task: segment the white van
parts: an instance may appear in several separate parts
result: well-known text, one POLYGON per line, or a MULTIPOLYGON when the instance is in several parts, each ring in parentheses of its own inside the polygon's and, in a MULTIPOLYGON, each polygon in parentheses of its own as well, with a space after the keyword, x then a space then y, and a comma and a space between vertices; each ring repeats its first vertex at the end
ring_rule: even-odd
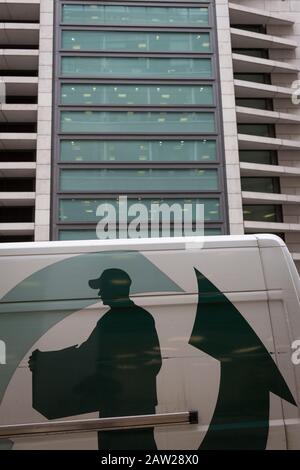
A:
POLYGON ((272 449, 300 449, 299 403, 300 399, 300 367, 294 347, 300 337, 300 282, 294 263, 282 239, 271 235, 129 240, 2 244, 0 248, 0 449, 82 449, 125 450, 272 449))

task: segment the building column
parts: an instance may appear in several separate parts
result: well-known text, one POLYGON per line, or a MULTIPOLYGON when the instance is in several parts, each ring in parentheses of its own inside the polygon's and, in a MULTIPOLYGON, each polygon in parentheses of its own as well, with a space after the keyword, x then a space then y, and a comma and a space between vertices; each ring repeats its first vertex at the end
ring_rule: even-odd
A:
POLYGON ((50 221, 51 165, 52 118, 52 99, 53 77, 53 32, 54 10, 54 0, 40 0, 40 40, 39 63, 38 107, 37 147, 36 184, 36 201, 35 224, 35 241, 48 241, 50 238, 50 221))
POLYGON ((240 171, 238 145, 237 124, 235 106, 235 100, 231 40, 228 0, 216 0, 217 30, 218 34, 219 60, 221 88, 224 135, 225 157, 225 167, 227 183, 228 210, 229 218, 229 231, 231 235, 239 235, 244 233, 242 202, 240 171))

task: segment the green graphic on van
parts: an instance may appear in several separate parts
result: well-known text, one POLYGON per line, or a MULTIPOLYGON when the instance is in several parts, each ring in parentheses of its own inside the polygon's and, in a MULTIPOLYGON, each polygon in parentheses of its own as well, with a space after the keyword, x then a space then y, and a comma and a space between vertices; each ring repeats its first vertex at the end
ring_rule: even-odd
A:
POLYGON ((99 270, 115 268, 126 270, 132 281, 131 294, 159 292, 184 292, 181 288, 142 254, 136 251, 126 251, 121 252, 98 252, 79 255, 59 261, 34 273, 17 285, 0 300, 0 336, 7 346, 7 358, 9 358, 5 367, 1 368, 0 393, 0 405, 8 384, 17 367, 25 355, 42 336, 55 325, 73 313, 94 304, 99 301, 95 292, 88 284, 88 280, 99 276, 99 270))
POLYGON ((199 298, 195 322, 189 343, 198 349, 205 352, 221 362, 221 376, 219 394, 213 417, 200 449, 206 450, 215 449, 244 449, 262 450, 266 449, 269 427, 270 392, 296 406, 294 399, 289 389, 271 356, 259 338, 241 314, 222 292, 195 268, 198 285, 199 298))
MULTIPOLYGON (((183 289, 139 252, 106 252, 78 255, 55 263, 36 272, 16 286, 1 299, 0 306, 1 337, 7 344, 9 361, 3 370, 0 385, 0 404, 10 380, 21 360, 39 339, 56 324, 71 314, 98 302, 97 294, 109 309, 99 321, 90 336, 81 346, 75 345, 59 351, 34 351, 29 362, 33 383, 32 406, 48 419, 53 419, 100 411, 102 417, 147 414, 154 414, 157 403, 156 379, 162 364, 160 345, 154 319, 150 313, 133 302, 129 296, 138 293, 184 293, 183 289)), ((270 354, 243 316, 221 291, 195 268, 199 295, 196 315, 189 344, 219 361, 221 368, 220 386, 217 402, 211 422, 199 449, 266 449, 269 429, 269 408, 270 392, 295 405, 294 399, 270 354)), ((99 448, 108 450, 125 449, 156 449, 153 429, 113 431, 98 434, 99 448)))
MULTIPOLYGON (((99 321, 88 339, 80 346, 54 352, 44 352, 34 351, 30 359, 30 367, 33 373, 33 407, 49 419, 58 418, 92 412, 99 411, 101 417, 146 415, 155 413, 157 402, 156 379, 162 364, 160 345, 153 318, 150 313, 135 304, 129 298, 131 279, 127 273, 120 269, 107 269, 96 279, 89 281, 90 288, 98 290, 103 304, 111 307, 99 321)), ((147 429, 99 432, 99 448, 115 450, 157 449, 154 437, 154 428, 147 429)))

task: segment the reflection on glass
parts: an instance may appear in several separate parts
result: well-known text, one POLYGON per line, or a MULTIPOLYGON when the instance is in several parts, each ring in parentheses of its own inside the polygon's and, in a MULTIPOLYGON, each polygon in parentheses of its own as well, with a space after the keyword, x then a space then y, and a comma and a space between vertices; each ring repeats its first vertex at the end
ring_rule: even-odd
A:
POLYGON ((211 85, 188 86, 182 85, 142 85, 138 84, 132 85, 126 85, 118 84, 114 85, 96 84, 75 84, 63 84, 61 88, 61 103, 65 105, 73 104, 84 105, 104 105, 108 104, 117 105, 195 105, 213 105, 213 90, 211 85))
POLYGON ((243 208, 244 220, 249 221, 275 222, 281 222, 282 218, 280 213, 279 206, 273 205, 244 205, 243 208))
POLYGON ((67 30, 62 32, 62 48, 66 50, 81 51, 94 51, 145 52, 210 52, 210 34, 201 32, 193 33, 181 33, 163 32, 159 31, 155 32, 128 32, 90 31, 67 30))
POLYGON ((132 77, 136 78, 143 77, 163 77, 174 78, 178 77, 185 78, 212 78, 212 66, 210 58, 174 58, 120 57, 81 57, 76 56, 72 57, 65 56, 61 58, 62 63, 61 70, 63 76, 97 77, 108 76, 111 78, 112 76, 123 77, 132 77))
POLYGON ((109 191, 114 192, 139 191, 209 191, 218 189, 218 177, 217 170, 193 169, 95 169, 73 170, 62 169, 60 175, 60 187, 62 191, 72 191, 76 192, 85 191, 109 191))
POLYGON ((255 135, 265 137, 273 137, 274 135, 274 127, 273 125, 265 124, 254 124, 250 123, 252 124, 238 124, 238 133, 242 134, 255 135))
POLYGON ((91 140, 62 140, 60 143, 60 157, 61 161, 79 162, 172 162, 206 162, 215 161, 217 157, 216 140, 211 140, 203 139, 200 140, 126 140, 109 141, 91 140))
POLYGON ((253 57, 262 58, 268 59, 268 50, 266 49, 240 49, 234 48, 233 51, 233 53, 249 56, 253 57))
POLYGON ((178 133, 192 132, 195 133, 209 133, 215 131, 215 126, 214 113, 204 112, 171 112, 135 112, 131 111, 125 112, 80 111, 74 111, 68 112, 66 111, 61 113, 61 131, 66 132, 95 133, 120 133, 129 132, 136 133, 140 132, 147 133, 165 133, 163 132, 178 133))
POLYGON ((222 235, 222 230, 220 227, 218 228, 213 227, 215 228, 206 227, 208 228, 204 228, 204 235, 207 236, 215 236, 222 235))
POLYGON ((239 106, 252 108, 266 110, 272 110, 272 101, 271 99, 267 99, 257 98, 256 99, 252 98, 236 98, 236 105, 239 106))
POLYGON ((97 4, 85 5, 68 4, 63 6, 62 20, 64 24, 97 25, 143 25, 194 26, 207 26, 209 15, 207 7, 199 7, 193 8, 187 7, 169 7, 137 6, 115 5, 95 5, 97 4))
POLYGON ((242 191, 258 192, 267 193, 274 193, 278 192, 279 187, 278 189, 279 183, 278 178, 268 177, 242 177, 241 180, 242 191))
POLYGON ((267 84, 271 84, 271 76, 270 74, 260 73, 254 74, 256 73, 235 73, 234 76, 234 78, 238 80, 249 81, 259 83, 267 84))
MULTIPOLYGON (((96 227, 94 230, 84 229, 63 230, 59 230, 59 240, 63 241, 72 240, 97 240, 96 227)), ((212 228, 208 227, 204 229, 204 236, 214 236, 221 235, 222 231, 221 227, 212 228)), ((152 235, 150 229, 141 233, 141 238, 148 238, 152 235)), ((174 236, 174 231, 171 226, 170 236, 174 236)), ((117 230, 117 238, 119 238, 119 234, 117 230)), ((123 239, 123 230, 121 236, 123 239)))
POLYGON ((276 152, 269 150, 240 150, 239 154, 241 163, 242 162, 254 163, 263 164, 275 164, 277 163, 276 152))
MULTIPOLYGON (((196 205, 204 205, 204 209, 205 221, 218 221, 220 218, 220 206, 219 199, 191 198, 148 198, 142 197, 140 198, 133 198, 127 199, 127 205, 128 209, 134 204, 138 203, 143 205, 147 210, 150 218, 152 212, 155 208, 150 206, 154 204, 158 205, 167 204, 170 208, 175 204, 180 206, 181 210, 182 211, 174 212, 175 216, 174 221, 182 221, 184 215, 187 211, 192 216, 188 220, 196 221, 196 205)), ((102 204, 108 204, 114 207, 114 208, 118 214, 119 201, 117 198, 111 199, 60 199, 60 205, 59 220, 62 222, 95 222, 99 220, 99 216, 97 216, 97 208, 102 204)), ((129 221, 136 216, 128 217, 129 221)))

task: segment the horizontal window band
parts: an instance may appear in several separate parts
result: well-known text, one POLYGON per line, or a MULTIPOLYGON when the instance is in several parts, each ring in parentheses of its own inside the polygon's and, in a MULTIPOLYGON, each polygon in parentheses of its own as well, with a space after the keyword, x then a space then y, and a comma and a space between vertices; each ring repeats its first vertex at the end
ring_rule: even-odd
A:
MULTIPOLYGON (((147 141, 158 141, 162 140, 171 141, 182 141, 180 140, 188 141, 192 141, 196 140, 200 142, 204 140, 209 141, 214 141, 220 136, 215 133, 213 137, 212 134, 195 134, 195 138, 194 136, 182 134, 180 137, 168 134, 150 134, 145 136, 147 141)), ((107 140, 107 137, 102 135, 91 135, 87 134, 80 137, 79 141, 86 141, 88 142, 92 140, 102 142, 107 140)), ((116 142, 120 140, 133 141, 137 140, 141 140, 139 134, 137 139, 133 133, 128 135, 119 137, 118 135, 114 135, 110 138, 116 142)), ((78 133, 72 134, 66 136, 65 134, 61 135, 61 141, 74 141, 78 140, 78 133)), ((57 134, 60 135, 60 133, 57 134)))
POLYGON ((135 113, 146 114, 150 113, 167 114, 172 114, 180 113, 178 114, 196 113, 198 114, 213 113, 216 108, 216 105, 206 106, 208 105, 202 106, 199 105, 195 106, 181 106, 175 105, 170 108, 162 105, 152 105, 146 106, 142 105, 122 106, 118 105, 114 106, 110 105, 101 106, 89 105, 91 106, 77 104, 71 105, 63 104, 59 106, 59 112, 69 112, 73 113, 77 112, 86 113, 94 112, 97 113, 101 112, 101 108, 103 108, 103 113, 135 113))
POLYGON ((70 24, 64 23, 60 23, 60 28, 61 32, 69 31, 92 32, 106 32, 108 31, 113 33, 116 32, 133 33, 137 32, 146 33, 173 33, 187 34, 192 33, 192 34, 203 33, 209 33, 213 30, 212 26, 206 25, 188 25, 182 26, 176 25, 172 26, 168 25, 139 25, 141 24, 133 25, 123 25, 114 23, 110 24, 90 24, 76 23, 70 24))
MULTIPOLYGON (((97 223, 101 217, 97 213, 101 205, 106 207, 108 206, 117 212, 119 211, 120 207, 129 211, 137 205, 142 205, 147 212, 144 222, 148 223, 150 219, 154 217, 153 211, 160 215, 162 210, 167 210, 174 225, 182 222, 182 218, 189 216, 190 220, 195 221, 197 217, 197 208, 204 206, 204 220, 207 221, 219 222, 221 218, 221 208, 219 198, 204 198, 200 197, 188 198, 167 198, 139 198, 133 197, 125 198, 116 197, 103 199, 95 198, 89 198, 73 199, 71 198, 59 200, 59 222, 64 224, 71 223, 97 223)), ((137 216, 128 214, 128 221, 132 220, 137 216)), ((118 223, 123 226, 125 224, 118 223)))
POLYGON ((211 10, 208 2, 199 4, 192 2, 150 2, 146 4, 142 2, 132 3, 126 1, 121 3, 123 4, 112 2, 108 5, 103 3, 94 4, 88 3, 62 4, 60 12, 60 22, 65 25, 73 22, 86 25, 97 24, 108 24, 110 23, 130 26, 131 25, 139 24, 145 27, 148 26, 153 27, 159 24, 169 26, 181 26, 193 24, 199 26, 203 25, 208 26, 211 21, 211 10))
POLYGON ((184 52, 176 51, 172 52, 164 51, 159 51, 155 52, 151 51, 147 52, 133 51, 123 51, 103 50, 99 51, 89 50, 68 50, 60 48, 58 51, 61 57, 69 56, 76 57, 119 57, 138 58, 136 57, 145 58, 198 58, 198 59, 211 58, 215 55, 214 51, 204 52, 184 52))
POLYGON ((167 161, 156 162, 150 161, 145 163, 141 163, 132 161, 123 162, 123 163, 118 162, 114 163, 108 162, 97 163, 91 162, 79 162, 73 161, 67 162, 63 160, 59 160, 57 163, 60 169, 65 169, 118 169, 122 170, 131 169, 139 169, 143 170, 148 169, 198 169, 216 169, 220 167, 220 163, 216 160, 207 162, 207 163, 199 161, 198 163, 190 162, 184 163, 185 162, 167 161))
POLYGON ((206 31, 189 32, 153 31, 134 30, 136 31, 89 29, 63 29, 61 32, 61 39, 60 50, 70 51, 93 52, 149 52, 156 53, 160 52, 167 53, 212 53, 212 43, 210 33, 206 31))
POLYGON ((181 84, 182 85, 162 84, 155 85, 149 84, 124 84, 120 83, 116 84, 80 83, 61 83, 58 106, 65 107, 76 107, 112 109, 136 109, 141 110, 144 108, 148 110, 153 108, 160 109, 191 109, 200 111, 206 108, 211 108, 215 107, 215 103, 214 88, 212 84, 201 84, 196 86, 181 84))
POLYGON ((203 78, 195 79, 189 79, 187 84, 187 80, 179 79, 145 78, 130 78, 122 77, 121 79, 101 78, 75 78, 63 77, 60 81, 60 85, 68 85, 72 84, 81 85, 93 85, 91 84, 100 85, 125 85, 136 86, 163 85, 165 86, 169 84, 173 86, 213 86, 215 81, 214 79, 207 79, 203 78))

